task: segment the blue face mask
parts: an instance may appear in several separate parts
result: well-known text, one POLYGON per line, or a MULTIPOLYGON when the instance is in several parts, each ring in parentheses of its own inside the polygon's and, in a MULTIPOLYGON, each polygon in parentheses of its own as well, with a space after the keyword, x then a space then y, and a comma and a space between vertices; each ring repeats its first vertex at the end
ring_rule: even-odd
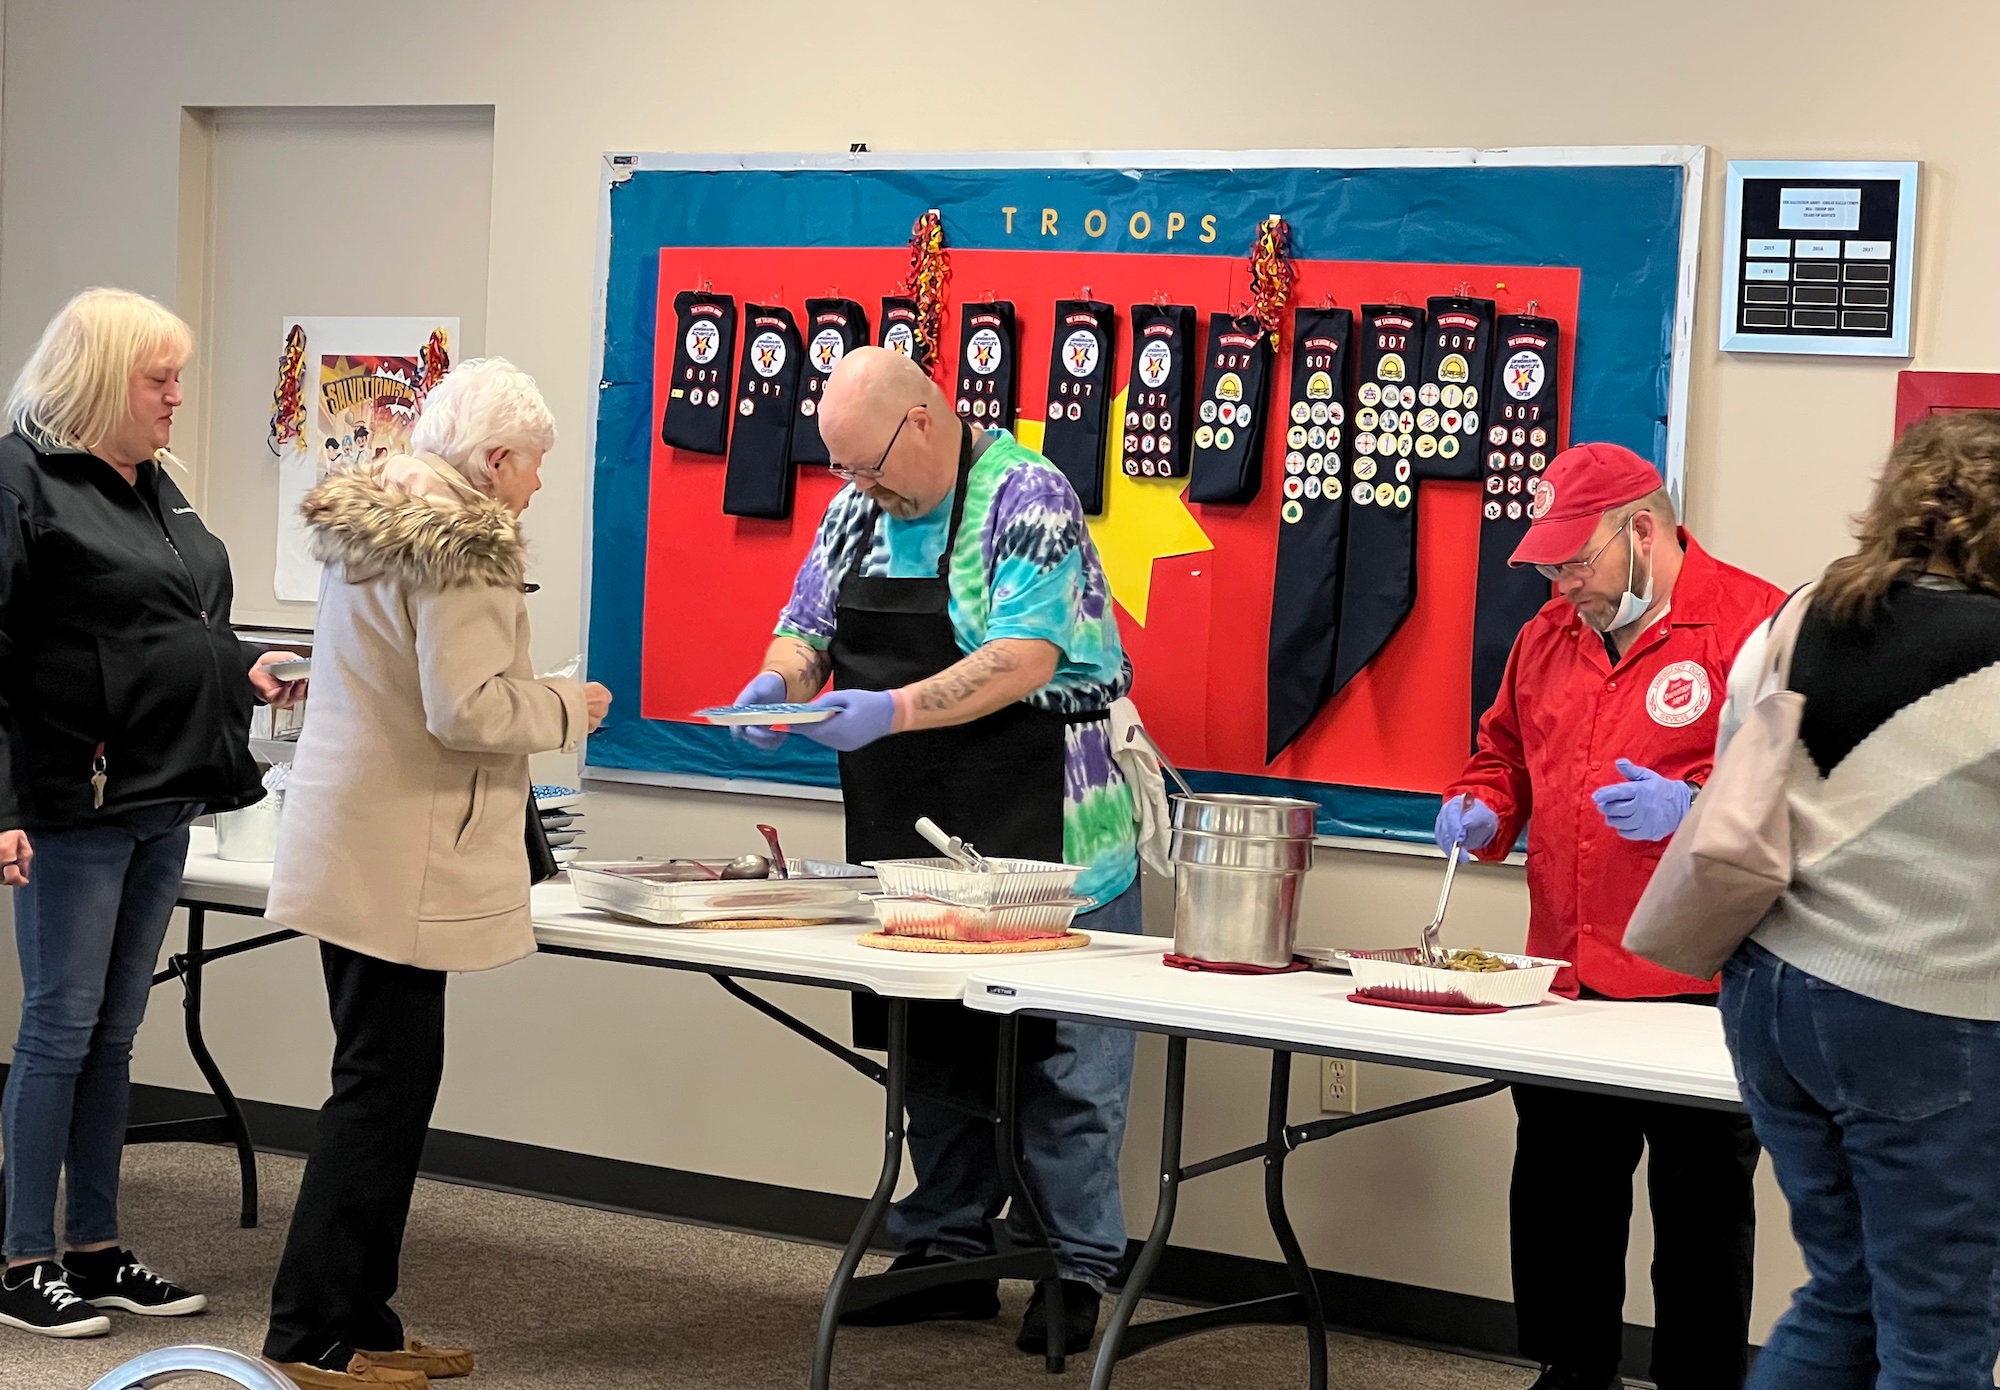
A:
POLYGON ((1636 529, 1627 533, 1628 555, 1628 582, 1615 614, 1607 630, 1616 633, 1639 621, 1652 606, 1654 592, 1654 583, 1650 568, 1644 595, 1634 592, 1632 582, 1636 569, 1637 544, 1636 529))

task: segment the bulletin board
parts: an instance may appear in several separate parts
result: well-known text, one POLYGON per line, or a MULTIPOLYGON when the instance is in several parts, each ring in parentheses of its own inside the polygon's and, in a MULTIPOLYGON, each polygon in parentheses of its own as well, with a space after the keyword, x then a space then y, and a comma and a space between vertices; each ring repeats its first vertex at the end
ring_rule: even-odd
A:
MULTIPOLYGON (((959 305, 994 297, 1013 301, 1019 320, 1018 437, 1031 448, 1040 442, 1056 299, 1086 297, 1126 308, 1161 301, 1234 311, 1250 298, 1246 255, 1260 221, 1276 212, 1291 228, 1296 306, 1424 303, 1426 296, 1468 293, 1560 321, 1561 440, 1614 440, 1658 462, 1679 501, 1703 152, 1694 146, 1556 150, 734 157, 619 154, 605 156, 598 269, 597 410, 592 426, 585 625, 589 675, 615 692, 611 716, 587 744, 587 777, 788 796, 838 797, 834 755, 797 736, 765 753, 689 716, 696 707, 727 703, 754 673, 835 481, 823 468, 801 467, 788 520, 749 520, 722 513, 723 458, 671 449, 659 437, 675 343, 674 293, 706 286, 746 303, 785 304, 802 320, 805 298, 839 295, 873 307, 900 288, 912 222, 931 208, 941 214, 953 271, 941 355, 956 361, 959 305)), ((1265 762, 1265 678, 1281 488, 1269 484, 1248 504, 1203 506, 1185 501, 1186 478, 1129 478, 1108 467, 1103 513, 1090 519, 1136 676, 1133 696, 1162 747, 1200 788, 1300 795, 1318 803, 1321 836, 1375 843, 1428 840, 1438 792, 1462 767, 1471 736, 1472 589, 1483 498, 1479 482, 1424 482, 1418 490, 1417 599, 1395 636, 1274 761, 1265 762)), ((1284 431, 1266 440, 1266 467, 1281 477, 1284 431)), ((1273 376, 1288 379, 1289 332, 1273 376)))

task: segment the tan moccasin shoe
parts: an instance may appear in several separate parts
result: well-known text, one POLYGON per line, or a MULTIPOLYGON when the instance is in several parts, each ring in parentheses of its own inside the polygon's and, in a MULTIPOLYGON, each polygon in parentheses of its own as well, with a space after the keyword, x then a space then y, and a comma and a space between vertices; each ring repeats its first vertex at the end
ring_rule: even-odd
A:
POLYGON ((385 1364, 378 1354, 355 1352, 344 1372, 331 1371, 306 1363, 265 1362, 306 1390, 354 1390, 358 1387, 390 1387, 394 1390, 428 1390, 429 1378, 420 1370, 403 1368, 385 1364))
POLYGON ((402 1351, 364 1353, 376 1364, 399 1369, 420 1371, 432 1380, 469 1376, 474 1370, 475 1355, 470 1349, 433 1346, 409 1337, 402 1351))

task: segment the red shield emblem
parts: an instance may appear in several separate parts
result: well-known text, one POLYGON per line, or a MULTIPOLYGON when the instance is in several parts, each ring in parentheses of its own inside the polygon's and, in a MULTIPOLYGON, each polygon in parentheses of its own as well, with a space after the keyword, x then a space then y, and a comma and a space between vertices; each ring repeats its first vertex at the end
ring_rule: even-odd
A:
POLYGON ((1663 701, 1668 707, 1679 710, 1686 707, 1693 699, 1695 691, 1694 683, 1690 678, 1682 677, 1670 681, 1663 692, 1663 701))

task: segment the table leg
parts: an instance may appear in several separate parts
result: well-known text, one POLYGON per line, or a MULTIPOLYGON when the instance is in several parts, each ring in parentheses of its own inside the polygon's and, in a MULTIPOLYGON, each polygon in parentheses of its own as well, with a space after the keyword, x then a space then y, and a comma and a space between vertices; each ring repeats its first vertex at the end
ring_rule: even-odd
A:
POLYGON ((908 1063, 909 1001, 893 998, 886 1000, 888 1016, 884 1154, 878 1182, 841 1257, 824 1302, 816 1340, 810 1380, 811 1390, 828 1390, 835 1338, 849 1287, 890 1202, 900 1174, 905 1125, 904 1108, 908 1063))
POLYGON ((1315 1275, 1302 1250, 1286 1211, 1284 1193, 1285 1162, 1290 1149, 1288 1118, 1292 1053, 1273 1051, 1264 1182, 1267 1216, 1299 1298, 1308 1342, 1310 1390, 1326 1390, 1328 1371, 1328 1348, 1322 1303, 1315 1275))
POLYGON ((1019 1015, 1007 1014, 1000 1018, 996 1086, 996 1136, 1002 1174, 1007 1184, 1013 1209, 1038 1247, 1048 1253, 1050 1270, 1042 1281, 1048 1330, 1044 1369, 1052 1375, 1065 1371, 1066 1353, 1065 1306, 1060 1267, 1055 1260, 1053 1244, 1024 1169, 1018 1130, 1019 1015))
POLYGON ((1167 1044, 1159 1191, 1154 1223, 1107 1323, 1095 1363, 1090 1390, 1108 1390, 1128 1327, 1167 1246, 1174 1221, 1179 1187, 1182 1179, 1181 1149, 1184 1108, 1187 1038, 1170 1035, 1167 1044))
POLYGON ((238 1155, 241 1184, 240 1227, 248 1229, 258 1225, 258 1180, 255 1151, 241 1107, 209 1051, 202 1030, 202 988, 204 964, 205 909, 195 906, 188 908, 187 955, 184 977, 184 1028, 189 1051, 222 1108, 224 1120, 238 1155))

